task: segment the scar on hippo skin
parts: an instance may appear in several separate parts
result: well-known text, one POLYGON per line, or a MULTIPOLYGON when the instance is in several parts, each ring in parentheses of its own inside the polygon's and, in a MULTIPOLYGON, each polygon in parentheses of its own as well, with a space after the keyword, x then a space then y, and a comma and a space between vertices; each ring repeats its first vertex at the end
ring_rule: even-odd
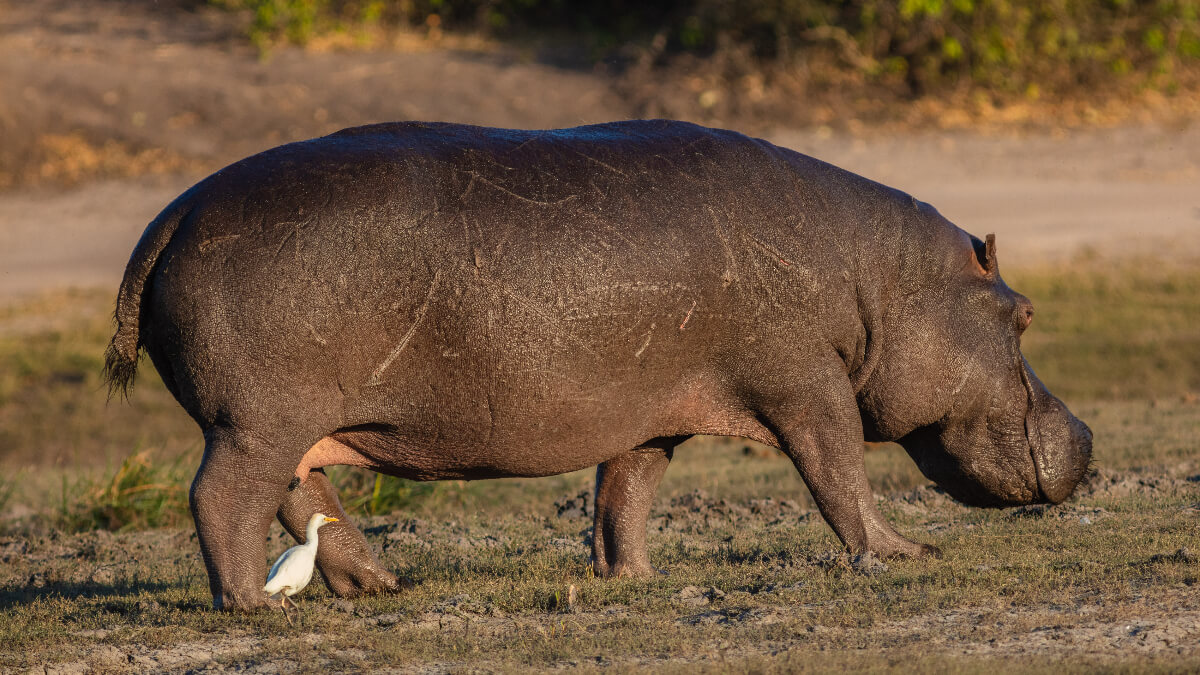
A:
MULTIPOLYGON (((598 465, 595 570, 605 576, 648 573, 644 523, 675 440, 699 433, 750 438, 788 454, 844 547, 884 555, 930 555, 932 548, 899 536, 874 506, 861 455, 863 441, 898 441, 929 478, 964 503, 995 507, 1068 498, 1088 468, 1091 431, 1039 382, 1019 350, 1034 305, 1006 285, 997 272, 995 238, 976 239, 913 197, 807 156, 735 132, 664 120, 644 120, 536 132, 435 123, 374 124, 268 150, 218 171, 181 195, 149 224, 132 253, 118 294, 115 332, 104 359, 110 392, 129 391, 143 347, 165 383, 205 435, 205 455, 188 496, 216 608, 264 607, 266 536, 273 518, 295 533, 313 512, 342 513, 322 466, 350 465, 419 480, 550 476, 598 465)), ((322 537, 316 562, 335 595, 392 589, 398 584, 375 560, 362 534, 347 520, 322 537)))

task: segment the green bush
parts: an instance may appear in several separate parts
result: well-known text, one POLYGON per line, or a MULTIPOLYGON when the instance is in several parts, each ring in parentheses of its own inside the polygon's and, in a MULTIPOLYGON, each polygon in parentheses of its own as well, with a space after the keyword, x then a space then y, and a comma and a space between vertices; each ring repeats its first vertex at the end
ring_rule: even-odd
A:
POLYGON ((710 54, 725 48, 740 48, 764 63, 792 67, 816 51, 833 55, 844 68, 873 81, 893 84, 914 95, 964 84, 1034 96, 1047 91, 1125 80, 1162 87, 1172 86, 1176 72, 1200 60, 1200 3, 1196 0, 918 0, 670 0, 665 2, 532 0, 208 0, 225 7, 248 10, 254 19, 248 33, 261 47, 282 41, 302 44, 318 34, 372 25, 445 27, 484 32, 498 37, 564 35, 584 38, 596 57, 618 57, 630 47, 650 47, 651 53, 667 57, 680 53, 710 54))

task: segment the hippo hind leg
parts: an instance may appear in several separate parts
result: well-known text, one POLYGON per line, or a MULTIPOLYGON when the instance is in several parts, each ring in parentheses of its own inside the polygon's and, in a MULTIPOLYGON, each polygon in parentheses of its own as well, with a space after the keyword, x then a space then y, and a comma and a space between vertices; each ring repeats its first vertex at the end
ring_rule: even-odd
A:
POLYGON ((339 518, 338 522, 327 524, 320 531, 316 564, 327 585, 334 594, 343 597, 400 590, 400 584, 395 576, 384 568, 374 556, 363 534, 352 524, 341 506, 334 488, 322 469, 313 469, 307 473, 307 478, 289 490, 277 514, 281 524, 298 541, 302 541, 309 518, 316 512, 339 518))
POLYGON ((268 600, 262 590, 266 575, 266 538, 270 524, 284 498, 287 486, 293 474, 294 462, 260 435, 228 427, 212 427, 205 430, 206 443, 203 460, 190 489, 189 501, 216 609, 250 609, 266 606, 268 600))
POLYGON ((675 447, 688 437, 681 436, 656 439, 625 454, 602 463, 597 467, 593 537, 593 570, 599 577, 643 577, 655 572, 649 561, 646 542, 646 523, 657 488, 668 466, 675 447))

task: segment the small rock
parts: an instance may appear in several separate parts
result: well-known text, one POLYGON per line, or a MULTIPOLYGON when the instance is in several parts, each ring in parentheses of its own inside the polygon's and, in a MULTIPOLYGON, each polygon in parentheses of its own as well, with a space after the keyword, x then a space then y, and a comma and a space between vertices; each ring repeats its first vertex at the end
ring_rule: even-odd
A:
POLYGON ((872 552, 868 551, 851 557, 851 567, 856 571, 863 574, 870 575, 885 573, 889 571, 889 567, 872 552))
POLYGON ((1181 547, 1176 552, 1169 554, 1157 554, 1148 559, 1152 563, 1162 563, 1166 562, 1181 563, 1195 563, 1198 558, 1188 547, 1181 547))
POLYGON ((331 606, 336 611, 349 614, 353 614, 355 611, 355 604, 349 600, 344 598, 340 598, 334 600, 331 606))
POLYGON ((684 587, 673 596, 673 601, 682 604, 696 606, 708 604, 710 600, 706 595, 704 590, 697 586, 693 586, 689 585, 684 587))
POLYGON ((1092 524, 1092 520, 1087 516, 1081 516, 1079 520, 1079 522, 1083 525, 1088 525, 1092 524))

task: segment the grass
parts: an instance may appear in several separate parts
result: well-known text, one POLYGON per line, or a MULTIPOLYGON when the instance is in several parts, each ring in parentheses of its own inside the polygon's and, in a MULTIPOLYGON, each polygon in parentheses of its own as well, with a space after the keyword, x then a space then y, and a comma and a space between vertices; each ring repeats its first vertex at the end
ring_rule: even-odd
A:
POLYGON ((55 525, 60 529, 76 532, 100 529, 115 531, 180 526, 190 521, 187 491, 190 473, 182 468, 182 458, 161 460, 144 451, 138 451, 126 457, 108 481, 92 485, 86 484, 73 486, 74 498, 68 498, 67 479, 63 479, 62 499, 55 525))
POLYGON ((1106 261, 1084 259, 1069 267, 1052 270, 1019 270, 1007 277, 1008 284, 1034 300, 1036 311, 1034 323, 1022 342, 1026 357, 1050 389, 1064 400, 1144 399, 1193 395, 1200 392, 1200 273, 1195 266, 1167 265, 1155 260, 1129 261, 1114 268, 1106 261))
MULTIPOLYGON (((895 495, 881 504, 900 531, 944 547, 943 560, 890 562, 886 571, 862 575, 843 563, 822 564, 821 555, 837 546, 821 519, 786 511, 756 512, 719 507, 719 498, 743 507, 745 502, 719 492, 705 511, 669 505, 678 492, 667 489, 651 520, 651 557, 670 574, 645 581, 591 579, 581 534, 586 518, 554 518, 551 494, 526 494, 531 512, 435 510, 411 537, 385 521, 366 530, 385 564, 417 583, 408 593, 338 604, 318 585, 305 592, 299 627, 293 629, 276 613, 234 617, 208 611, 207 586, 188 530, 132 532, 116 538, 95 533, 32 539, 26 558, 12 563, 0 582, 0 646, 0 668, 96 656, 98 645, 156 660, 159 668, 200 641, 228 667, 244 667, 269 660, 291 660, 303 668, 334 671, 423 665, 451 669, 469 664, 505 671, 556 665, 689 666, 728 667, 734 671, 801 666, 788 652, 813 655, 815 662, 886 669, 897 655, 909 655, 921 663, 974 672, 984 663, 981 657, 962 659, 954 645, 990 648, 996 657, 1050 668, 1069 647, 1082 653, 1139 621, 1161 626, 1172 616, 1194 614, 1200 595, 1196 564, 1170 559, 1170 553, 1195 544, 1195 487, 1180 478, 1169 485, 1127 496, 1102 491, 1041 515, 969 509, 927 492, 931 503, 918 507, 895 495), (697 605, 680 601, 688 585, 720 591, 697 605), (1018 649, 1040 633, 1058 635, 1054 650, 1018 649), (557 602, 572 584, 579 590, 575 609, 565 612, 557 602), (820 652, 848 650, 844 660, 820 652)), ((270 541, 272 557, 290 542, 277 527, 270 541)), ((1176 653, 1167 664, 1197 664, 1176 653)))
MULTIPOLYGON (((867 454, 867 469, 884 513, 903 535, 942 547, 946 557, 935 561, 893 561, 875 574, 856 572, 819 516, 790 463, 779 453, 733 439, 696 438, 681 447, 659 493, 650 523, 651 560, 670 574, 646 580, 597 580, 588 572, 587 517, 557 515, 556 504, 590 487, 590 470, 542 479, 418 484, 337 467, 330 474, 385 565, 416 583, 403 594, 337 603, 319 583, 305 591, 299 627, 290 628, 279 614, 227 615, 209 611, 208 587, 186 511, 186 484, 199 459, 199 434, 146 366, 131 404, 106 404, 98 373, 111 299, 100 293, 60 293, 0 309, 0 508, 33 510, 0 546, 0 671, 48 663, 82 663, 104 672, 190 669, 210 658, 231 669, 273 663, 302 671, 357 671, 375 668, 483 669, 510 672, 553 668, 727 672, 919 669, 969 673, 1005 668, 1035 671, 1193 670, 1200 666, 1200 566, 1180 549, 1200 552, 1195 526, 1200 493, 1197 327, 1200 268, 1093 265, 1056 270, 1016 270, 1009 282, 1034 300, 1039 314, 1026 340, 1026 354, 1047 383, 1094 429, 1100 478, 1078 498, 1054 509, 983 510, 961 507, 932 489, 899 447, 884 446, 867 454), (571 585, 578 589, 575 607, 563 607, 571 585)), ((275 525, 267 549, 272 558, 293 542, 275 525)))

